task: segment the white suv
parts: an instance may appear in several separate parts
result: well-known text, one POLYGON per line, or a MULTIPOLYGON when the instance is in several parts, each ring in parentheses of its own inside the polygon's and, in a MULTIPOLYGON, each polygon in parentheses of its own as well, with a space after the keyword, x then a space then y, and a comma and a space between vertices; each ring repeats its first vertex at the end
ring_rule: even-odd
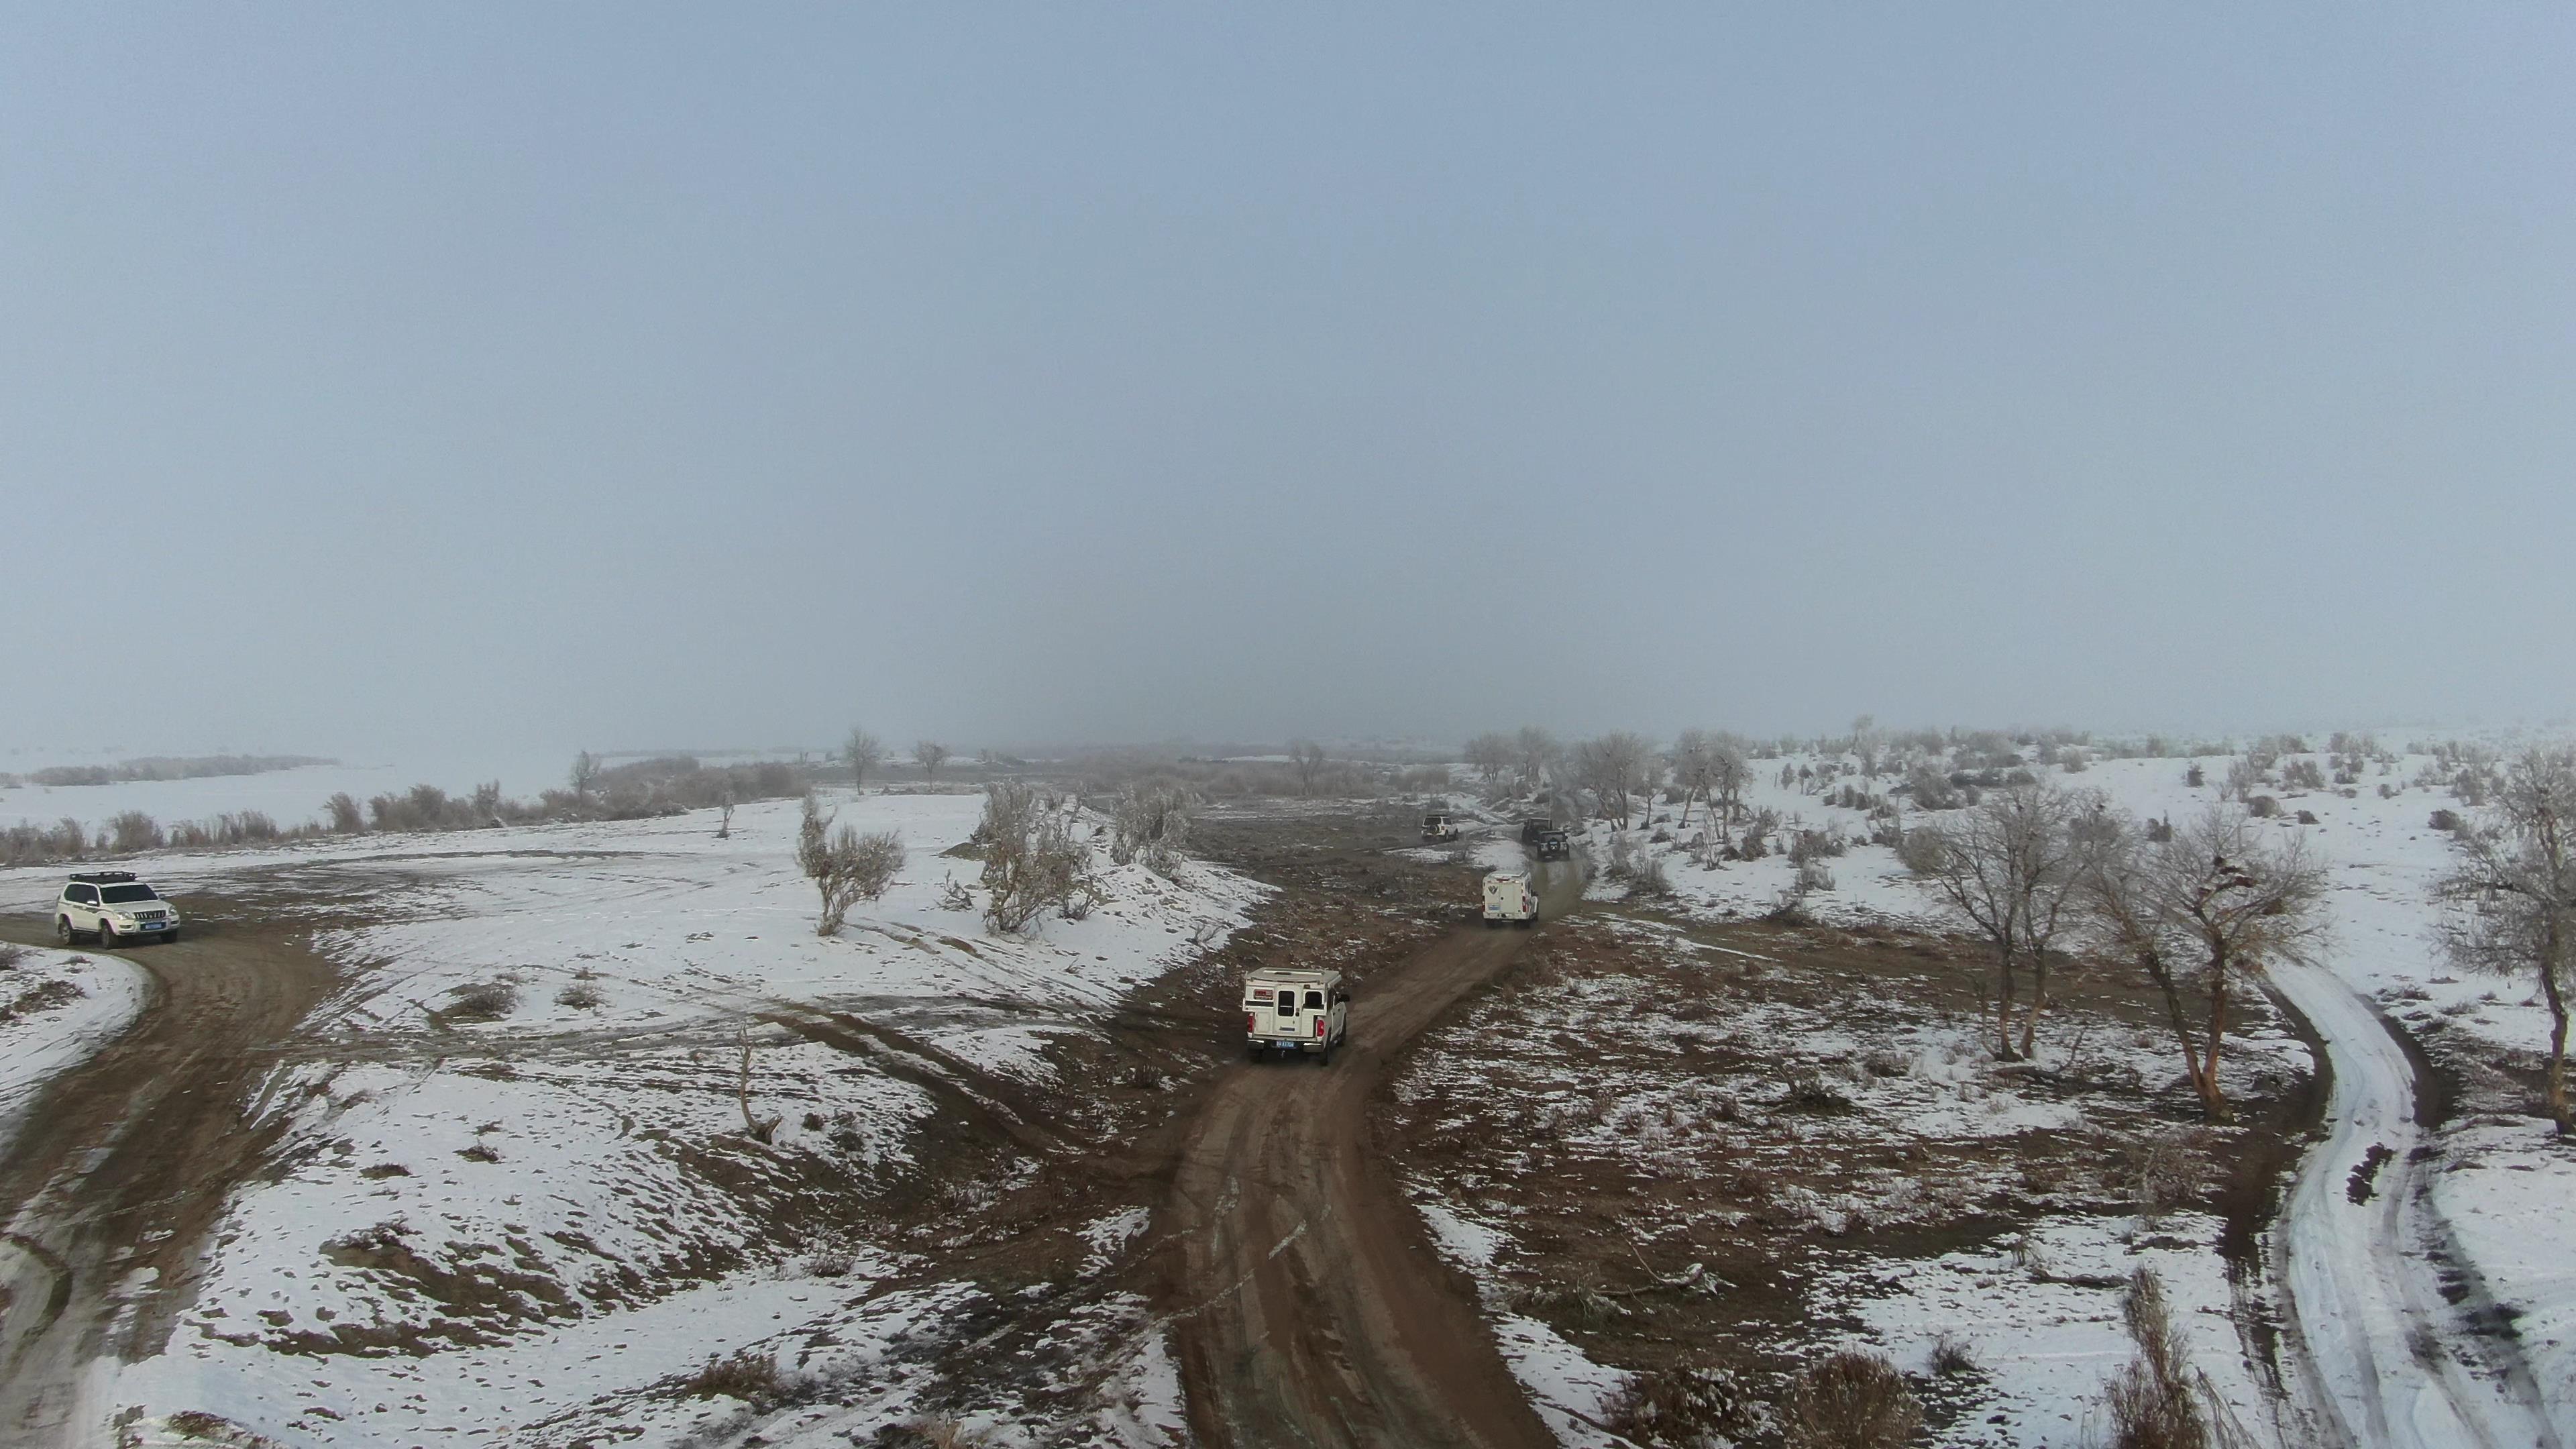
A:
POLYGON ((127 938, 156 935, 165 941, 176 941, 182 919, 176 909, 130 872, 73 873, 57 901, 56 937, 66 946, 83 936, 94 937, 101 946, 114 947, 127 938))

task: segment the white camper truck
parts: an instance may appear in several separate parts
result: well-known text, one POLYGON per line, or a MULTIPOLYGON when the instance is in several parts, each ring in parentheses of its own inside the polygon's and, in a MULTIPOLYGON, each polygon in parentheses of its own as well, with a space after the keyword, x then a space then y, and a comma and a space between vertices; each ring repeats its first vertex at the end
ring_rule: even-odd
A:
POLYGON ((1329 1066, 1334 1049, 1348 1040, 1350 994, 1340 971, 1325 969, 1266 969, 1247 972, 1241 997, 1246 1024, 1248 1058, 1257 1063, 1273 1052, 1293 1051, 1317 1057, 1320 1063, 1329 1066))
POLYGON ((1528 928, 1535 924, 1539 913, 1539 898, 1528 874, 1522 871, 1497 871, 1485 877, 1483 884, 1483 917, 1488 928, 1499 928, 1507 924, 1528 928))

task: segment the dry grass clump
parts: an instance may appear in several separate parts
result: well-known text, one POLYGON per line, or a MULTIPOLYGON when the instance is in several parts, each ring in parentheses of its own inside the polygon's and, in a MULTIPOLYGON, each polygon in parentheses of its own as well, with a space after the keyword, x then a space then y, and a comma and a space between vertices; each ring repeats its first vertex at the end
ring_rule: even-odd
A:
POLYGON ((2110 1449, 2208 1449, 2212 1441, 2209 1425, 2190 1389, 2187 1364, 2177 1339, 2161 1283, 2152 1270, 2141 1268, 2133 1276, 2123 1313, 2140 1355, 2110 1381, 2104 1396, 2111 1423, 2110 1449))
POLYGON ((446 1021, 489 1021, 505 1017, 516 1007, 518 999, 517 987, 507 982, 496 981, 470 984, 450 990, 451 1004, 435 1015, 446 1021))
POLYGON ((1604 1405, 1604 1422, 1612 1432, 1639 1445, 1692 1449, 1713 1442, 1736 1442, 1760 1430, 1768 1416, 1763 1404, 1725 1369, 1676 1366, 1637 1373, 1604 1405))
POLYGON ((700 1369, 680 1384, 681 1393, 696 1397, 731 1397, 752 1403, 764 1402, 776 1396, 780 1389, 780 1375, 774 1356, 763 1350, 748 1346, 725 1358, 710 1357, 700 1369))
POLYGON ((1899 1449, 1910 1441, 1922 1420, 1922 1409, 1902 1374, 1883 1356, 1848 1350, 1836 1353, 1800 1375, 1782 1412, 1786 1449, 1899 1449))

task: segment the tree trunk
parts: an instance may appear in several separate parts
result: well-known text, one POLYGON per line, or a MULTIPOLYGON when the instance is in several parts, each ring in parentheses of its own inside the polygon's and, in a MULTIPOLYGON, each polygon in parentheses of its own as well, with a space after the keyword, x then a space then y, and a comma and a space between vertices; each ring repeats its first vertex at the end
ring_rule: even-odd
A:
MULTIPOLYGON (((2543 993, 2551 1016, 2550 1056, 2545 1081, 2546 1102, 2561 1137, 2576 1135, 2576 1120, 2572 1120, 2567 1084, 2566 1047, 2569 1030, 2569 1010, 2559 979, 2557 964, 2558 951, 2553 949, 2543 961, 2542 978, 2543 993)), ((2559 944, 2553 939, 2549 944, 2555 948, 2559 944)))
POLYGON ((2210 988, 2211 998, 2201 1092, 2207 1118, 2212 1123, 2232 1122, 2232 1112, 2224 1097, 2219 1075, 2220 1058, 2226 1022, 2228 962, 2223 948, 2212 951, 2210 966, 2210 988))
POLYGON ((2159 989, 2166 1006, 2170 1025, 2181 1051, 2188 1082, 2203 1105, 2205 1117, 2210 1109, 2210 1094, 2202 1070, 2198 1045, 2192 1035, 2178 986, 2160 953, 2152 950, 2141 952, 2140 963, 2159 989))
POLYGON ((2007 1062, 2019 1060, 2012 1041, 2012 1019, 2018 984, 2009 947, 1999 949, 1998 958, 1999 967, 1997 1013, 1997 1060, 2007 1062))
POLYGON ((2025 1014, 2020 1047, 2023 1057, 2035 1060, 2035 1034, 2038 1021, 2048 1004, 2048 982, 2045 951, 2034 950, 2031 955, 2033 967, 2033 994, 2029 1008, 2025 1014))

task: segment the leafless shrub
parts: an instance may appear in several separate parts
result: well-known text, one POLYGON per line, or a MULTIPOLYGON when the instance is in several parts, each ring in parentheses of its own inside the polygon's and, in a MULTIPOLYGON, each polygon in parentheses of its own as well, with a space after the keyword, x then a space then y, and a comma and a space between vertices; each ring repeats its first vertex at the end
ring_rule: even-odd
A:
POLYGON ((1070 901, 1077 889, 1087 850, 1072 834, 1071 819, 1061 799, 1020 782, 1004 780, 988 785, 982 821, 977 833, 986 851, 981 881, 988 893, 984 915, 994 930, 1006 933, 1022 932, 1046 907, 1070 901))
POLYGON ((973 911, 975 907, 972 890, 952 877, 945 878, 937 894, 937 904, 940 909, 958 911, 973 911))
POLYGON ((1831 1087, 1817 1069, 1805 1068, 1796 1073, 1781 1104, 1782 1110, 1817 1115, 1839 1115, 1848 1113, 1855 1108, 1849 1096, 1831 1087))
POLYGON ((5 1026, 86 996, 86 989, 75 982, 58 978, 41 982, 8 1001, 0 1002, 0 1026, 5 1026))
POLYGON ((1797 866, 1796 889, 1801 893, 1816 891, 1830 892, 1836 890, 1836 879, 1821 859, 1808 859, 1797 866))
POLYGON ((692 1397, 730 1397, 754 1404, 766 1403, 780 1391, 780 1374, 773 1354, 755 1347, 746 1347, 727 1357, 710 1357, 700 1370, 680 1383, 679 1392, 692 1397))
POLYGON ((380 1180, 397 1177, 408 1177, 413 1175, 408 1167, 402 1164, 388 1162, 371 1165, 361 1170, 359 1175, 366 1180, 380 1180))
POLYGON ((1553 1322, 1585 1328, 1600 1328, 1626 1315, 1627 1310, 1618 1300, 1603 1292, 1588 1267, 1577 1265, 1565 1280, 1549 1280, 1508 1288, 1504 1295, 1507 1306, 1553 1322))
POLYGON ((1177 785, 1131 785, 1121 795, 1113 811, 1110 858, 1121 866, 1140 859, 1153 871, 1169 877, 1178 867, 1192 821, 1192 802, 1188 790, 1177 785))
POLYGON ((467 1160, 489 1164, 501 1161, 501 1155, 497 1149, 478 1139, 476 1142, 458 1151, 456 1155, 467 1160))
POLYGON ((1692 1449, 1715 1442, 1737 1442, 1759 1431, 1768 1419, 1765 1403, 1730 1371, 1719 1368, 1678 1366, 1647 1370, 1634 1375, 1604 1405, 1604 1423, 1616 1435, 1639 1445, 1692 1449))
POLYGON ((137 810, 119 813, 109 821, 110 848, 116 853, 125 854, 161 848, 165 843, 163 831, 150 815, 137 810))
POLYGON ((2457 812, 2447 808, 2431 811, 2428 823, 2430 829, 2459 835, 2467 830, 2466 820, 2457 812))
POLYGON ((2124 1312, 2139 1357, 2122 1369, 2105 1389, 2105 1403, 2112 1425, 2111 1449, 2207 1449, 2211 1442, 2210 1427, 2190 1391, 2188 1371, 2160 1282, 2151 1269, 2139 1268, 2132 1278, 2124 1312))
POLYGON ((2199 1151, 2207 1139, 2203 1132, 2177 1131, 2152 1135, 2138 1144, 2133 1155, 2135 1199, 2143 1212, 2152 1219, 2196 1200, 2206 1183, 2206 1165, 2199 1151))
POLYGON ((1950 1377, 1976 1373, 1979 1368, 1965 1342, 1946 1332, 1937 1337, 1929 1356, 1929 1370, 1937 1376, 1950 1377))
POLYGON ((2321 790, 2325 788, 2325 777, 2318 763, 2309 757, 2289 760, 2282 768, 2281 778, 2284 788, 2296 790, 2321 790))
POLYGON ((2248 813, 2255 818, 2264 819, 2277 817, 2280 812, 2280 806, 2277 798, 2268 794, 2256 794, 2249 797, 2246 802, 2248 813))
POLYGON ((0 971, 14 971, 33 954, 28 948, 14 943, 0 942, 0 971))
POLYGON ((1902 1053, 1890 1048, 1881 1047, 1871 1050, 1863 1060, 1863 1069, 1871 1076, 1882 1078, 1893 1078, 1905 1076, 1911 1071, 1912 1061, 1902 1053))
POLYGON ((848 826, 830 832, 831 817, 823 814, 815 797, 809 793, 804 800, 797 855, 801 870, 816 884, 822 900, 816 934, 830 937, 839 931, 850 908, 861 900, 873 900, 882 894, 905 862, 905 851, 898 835, 887 831, 861 836, 848 826))
POLYGON ((1631 879, 1632 894, 1643 898, 1664 899, 1674 896, 1674 889, 1664 858, 1658 855, 1648 854, 1633 871, 1631 879))
POLYGON ((1884 1356, 1844 1350, 1801 1373, 1783 1410, 1786 1449, 1902 1449, 1921 1423, 1922 1409, 1900 1372, 1884 1356))
POLYGON ((436 1014, 447 1021, 490 1021, 507 1016, 518 1004, 518 991, 515 985, 504 981, 493 981, 458 986, 449 992, 450 1004, 436 1014))
POLYGON ((579 1010, 595 1010, 604 1003, 602 993, 592 984, 585 982, 576 982, 565 987, 556 994, 555 1000, 560 1005, 579 1010))

